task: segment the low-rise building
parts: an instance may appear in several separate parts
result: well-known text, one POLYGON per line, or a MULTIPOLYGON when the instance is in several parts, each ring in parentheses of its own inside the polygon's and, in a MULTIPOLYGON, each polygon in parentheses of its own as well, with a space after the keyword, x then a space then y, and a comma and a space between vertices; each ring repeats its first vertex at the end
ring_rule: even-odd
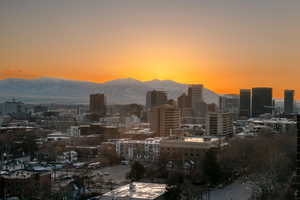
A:
POLYGON ((152 161, 158 160, 160 156, 160 143, 163 138, 159 138, 160 137, 156 138, 147 138, 145 141, 145 160, 152 161))
POLYGON ((0 196, 5 198, 11 196, 20 196, 30 198, 38 198, 43 199, 40 197, 44 194, 41 193, 48 194, 51 192, 51 173, 39 172, 34 172, 22 170, 20 171, 16 171, 10 174, 8 174, 0 176, 0 188, 1 188, 0 192, 0 196))
POLYGON ((63 161, 74 162, 78 160, 78 153, 75 151, 65 151, 67 152, 63 152, 62 155, 58 156, 58 158, 56 158, 60 161, 63 161))
POLYGON ((123 139, 116 141, 116 151, 120 157, 126 160, 142 160, 144 157, 145 152, 144 149, 144 141, 142 140, 132 140, 123 139))
POLYGON ((79 137, 80 135, 80 126, 71 126, 69 130, 68 129, 68 134, 72 137, 79 137))
POLYGON ((69 136, 73 137, 86 136, 95 135, 102 136, 102 139, 105 140, 110 139, 114 139, 119 138, 120 133, 119 132, 119 128, 114 126, 104 126, 103 124, 99 123, 90 123, 92 124, 88 124, 76 126, 71 126, 68 132, 69 136))
POLYGON ((100 147, 101 146, 66 146, 66 149, 69 151, 73 151, 77 152, 77 154, 78 158, 84 159, 91 158, 95 158, 99 155, 100 147))
POLYGON ((121 124, 121 117, 118 115, 114 115, 116 116, 108 116, 100 118, 99 121, 103 126, 115 126, 119 127, 121 124))
POLYGON ((190 160, 195 161, 195 162, 200 160, 200 159, 207 150, 212 149, 216 149, 221 148, 227 145, 227 144, 224 137, 212 136, 198 136, 196 137, 176 137, 165 139, 160 142, 160 158, 163 160, 167 160, 171 161, 180 160, 185 161, 190 160))
POLYGON ((29 126, 9 126, 7 127, 0 127, 0 134, 5 134, 7 133, 14 134, 28 132, 30 132, 36 129, 35 127, 29 126))
POLYGON ((128 130, 124 130, 121 137, 124 138, 128 138, 135 139, 139 140, 151 137, 153 134, 153 132, 149 129, 151 128, 141 128, 135 127, 137 128, 132 128, 128 130))
POLYGON ((295 121, 289 120, 285 118, 280 118, 262 119, 253 119, 253 118, 248 120, 249 125, 254 128, 257 127, 268 127, 272 129, 272 131, 279 133, 286 133, 294 131, 295 132, 297 127, 297 123, 295 121))
POLYGON ((68 135, 61 132, 54 132, 52 133, 47 135, 47 141, 54 141, 67 140, 71 138, 68 136, 68 135))
POLYGON ((120 157, 125 159, 128 160, 136 160, 153 161, 158 160, 160 155, 160 141, 164 138, 157 137, 155 138, 148 138, 144 140, 139 140, 123 139, 117 140, 115 141, 116 147, 116 151, 120 157))

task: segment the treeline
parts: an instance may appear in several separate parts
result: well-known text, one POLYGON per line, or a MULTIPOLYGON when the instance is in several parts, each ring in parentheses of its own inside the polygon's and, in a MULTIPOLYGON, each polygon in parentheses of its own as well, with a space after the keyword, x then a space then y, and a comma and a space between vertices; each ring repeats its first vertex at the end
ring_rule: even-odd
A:
POLYGON ((169 170, 167 166, 168 162, 162 160, 155 164, 144 168, 139 164, 135 163, 128 177, 134 180, 144 179, 148 179, 152 180, 157 179, 163 180, 168 184, 166 199, 182 199, 187 194, 192 195, 206 188, 214 188, 217 186, 224 186, 231 183, 236 180, 242 181, 252 185, 253 195, 260 199, 290 199, 287 189, 293 173, 296 168, 296 134, 278 134, 264 133, 257 137, 245 138, 235 138, 229 141, 229 145, 225 148, 218 151, 214 150, 208 151, 200 158, 188 172, 181 168, 181 170, 169 170))

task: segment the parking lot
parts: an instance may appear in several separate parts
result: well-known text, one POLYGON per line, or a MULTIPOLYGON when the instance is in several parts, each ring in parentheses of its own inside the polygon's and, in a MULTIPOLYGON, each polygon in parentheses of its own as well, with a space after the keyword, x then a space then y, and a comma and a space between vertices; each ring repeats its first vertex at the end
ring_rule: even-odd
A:
POLYGON ((92 170, 91 173, 93 176, 97 176, 102 175, 104 182, 112 181, 114 184, 120 184, 126 182, 126 175, 130 170, 130 166, 128 165, 117 165, 115 166, 107 167, 99 169, 92 170))

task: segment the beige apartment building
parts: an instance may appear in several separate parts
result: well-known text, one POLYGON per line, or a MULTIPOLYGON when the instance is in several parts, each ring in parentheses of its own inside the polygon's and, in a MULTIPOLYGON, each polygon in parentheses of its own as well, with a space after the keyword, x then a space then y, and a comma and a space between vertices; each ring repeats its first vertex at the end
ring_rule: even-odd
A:
POLYGON ((206 135, 225 136, 231 136, 233 133, 233 118, 231 113, 221 113, 213 112, 207 114, 206 123, 206 135))
POLYGON ((161 137, 168 136, 172 135, 172 131, 176 129, 180 128, 181 119, 180 114, 181 116, 180 111, 176 106, 167 104, 163 104, 165 105, 158 106, 151 109, 150 114, 150 120, 149 118, 150 123, 150 127, 151 129, 156 135, 161 137))

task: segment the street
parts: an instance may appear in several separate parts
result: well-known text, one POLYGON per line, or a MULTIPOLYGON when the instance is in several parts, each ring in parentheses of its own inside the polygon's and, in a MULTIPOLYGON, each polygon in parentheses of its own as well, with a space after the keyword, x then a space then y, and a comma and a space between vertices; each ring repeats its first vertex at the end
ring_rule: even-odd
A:
POLYGON ((235 182, 221 189, 217 189, 210 192, 210 200, 249 200, 251 196, 252 192, 251 186, 250 185, 246 183, 242 183, 241 181, 235 181, 235 182))

